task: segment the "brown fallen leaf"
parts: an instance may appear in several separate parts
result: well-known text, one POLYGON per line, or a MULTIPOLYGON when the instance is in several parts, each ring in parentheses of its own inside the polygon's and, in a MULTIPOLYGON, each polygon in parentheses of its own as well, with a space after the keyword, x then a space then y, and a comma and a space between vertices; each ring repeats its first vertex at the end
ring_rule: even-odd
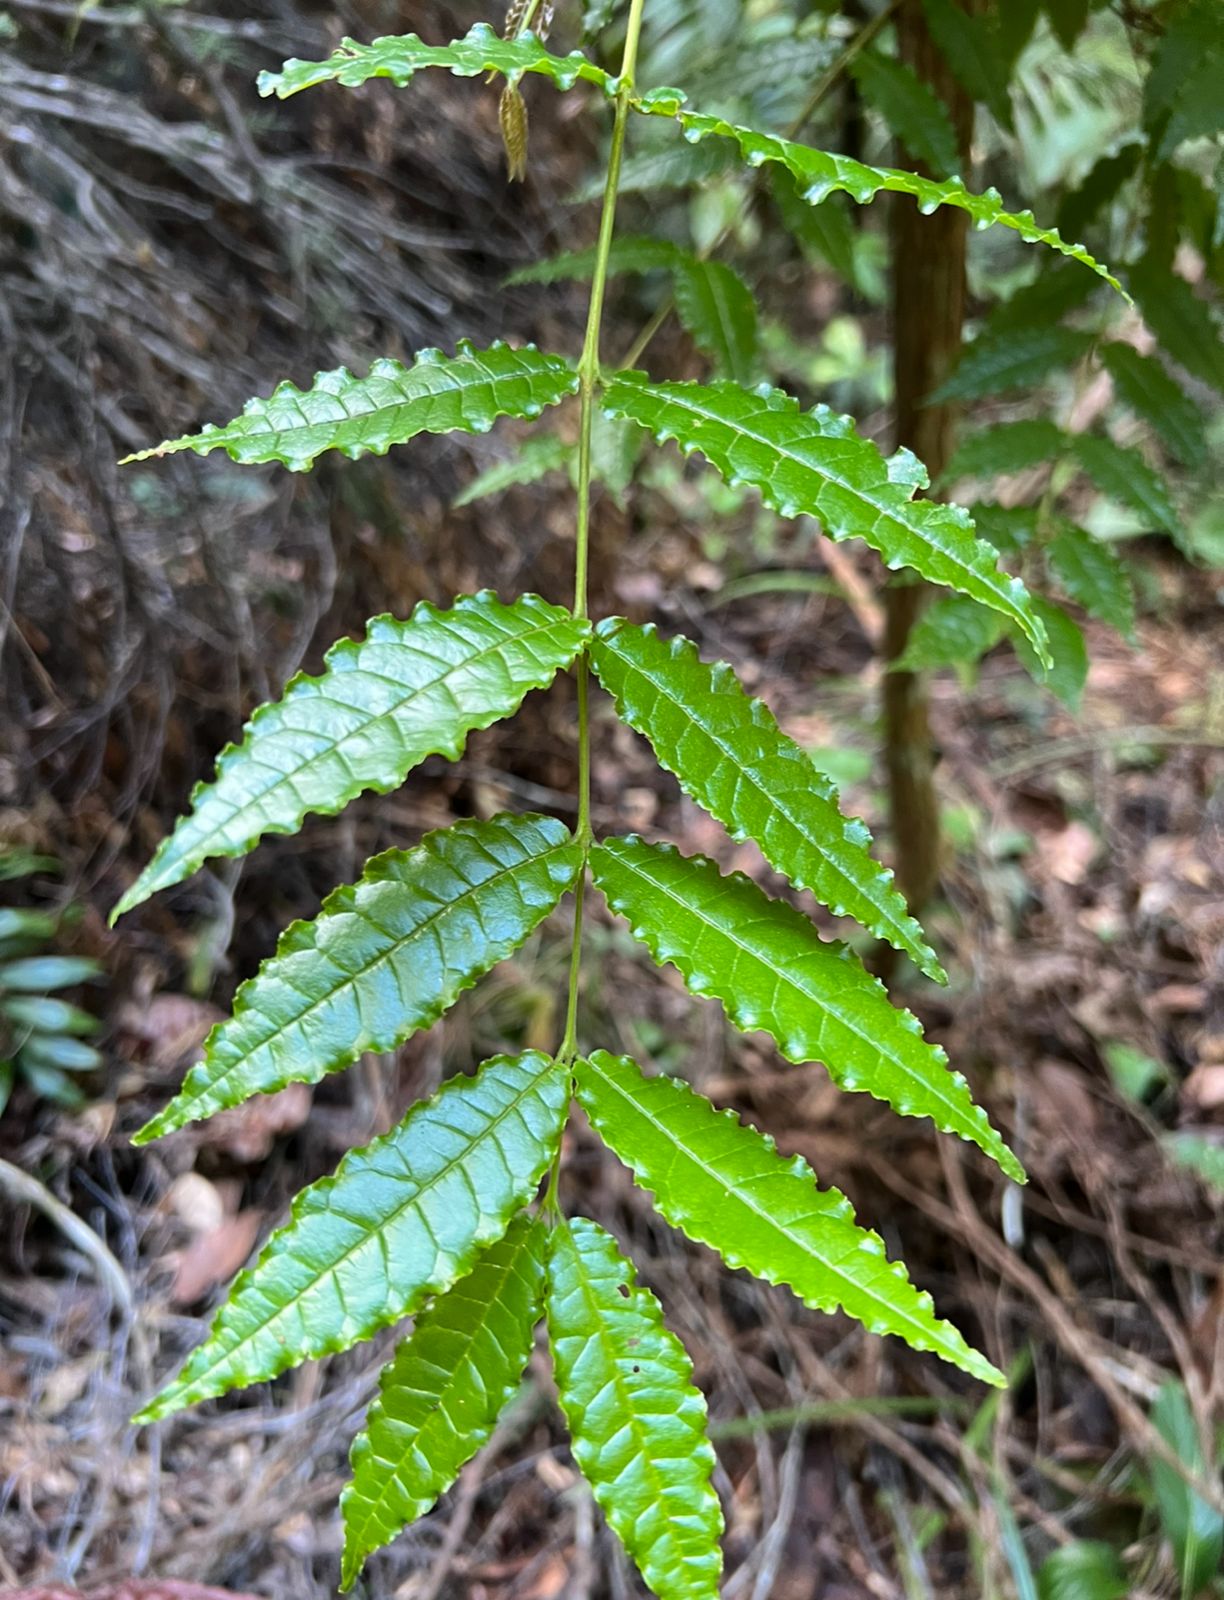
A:
POLYGON ((186 1307, 196 1303, 218 1285, 229 1280, 245 1263, 253 1248, 263 1221, 263 1212, 253 1208, 242 1211, 206 1232, 201 1232, 179 1256, 175 1278, 170 1293, 171 1301, 177 1306, 186 1307))

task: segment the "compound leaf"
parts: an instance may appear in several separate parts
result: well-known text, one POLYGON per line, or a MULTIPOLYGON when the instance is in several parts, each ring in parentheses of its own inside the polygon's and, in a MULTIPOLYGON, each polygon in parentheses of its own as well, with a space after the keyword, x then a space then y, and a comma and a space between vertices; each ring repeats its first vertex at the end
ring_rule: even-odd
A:
POLYGON ((843 154, 819 150, 769 133, 730 123, 721 118, 684 109, 677 91, 659 91, 653 99, 648 97, 636 103, 636 109, 651 114, 675 117, 691 143, 713 136, 734 141, 744 162, 755 168, 775 161, 791 171, 799 193, 808 204, 818 205, 832 192, 842 190, 859 204, 869 203, 881 192, 905 193, 915 197, 924 214, 946 204, 966 211, 979 229, 998 224, 1017 232, 1026 241, 1042 244, 1085 265, 1123 293, 1115 277, 1081 245, 1068 243, 1054 230, 1040 227, 1030 211, 1010 212, 994 189, 975 194, 958 179, 936 180, 898 169, 869 166, 843 154))
POLYGON ((1193 467, 1203 464, 1207 448, 1204 419, 1200 408, 1182 386, 1173 380, 1155 357, 1143 355, 1127 342, 1111 341, 1102 346, 1099 353, 1120 398, 1155 431, 1184 463, 1193 467))
POLYGON ((683 253, 674 273, 674 293, 678 318, 699 350, 709 357, 719 375, 744 385, 751 382, 756 373, 758 329, 756 304, 750 289, 732 269, 721 263, 683 253))
POLYGON ((140 1414, 137 1421, 150 1422, 204 1399, 275 1376, 303 1360, 346 1349, 419 1308, 430 1296, 443 1293, 469 1271, 481 1250, 504 1234, 511 1218, 532 1196, 558 1145, 569 1093, 568 1073, 549 1057, 530 1050, 517 1057, 494 1057, 471 1078, 451 1078, 430 1100, 417 1104, 393 1131, 346 1155, 334 1175, 306 1188, 294 1201, 290 1222, 270 1238, 255 1267, 240 1276, 204 1343, 194 1351, 179 1375, 140 1414))
POLYGON ((613 696, 621 717, 650 741, 662 765, 675 774, 686 791, 723 824, 737 841, 754 838, 773 867, 798 887, 808 889, 838 915, 848 915, 911 956, 927 974, 943 982, 943 971, 887 871, 871 858, 867 827, 841 813, 836 789, 781 730, 763 702, 748 697, 729 665, 704 663, 693 643, 683 637, 664 641, 655 630, 612 617, 597 627, 591 661, 602 684, 613 696))
POLYGON ((610 96, 616 93, 617 80, 576 51, 564 57, 552 54, 529 32, 510 40, 501 38, 487 23, 476 23, 465 38, 440 46, 426 45, 416 34, 382 37, 367 45, 346 37, 329 58, 315 63, 291 58, 279 72, 261 72, 258 81, 260 95, 284 98, 329 80, 354 88, 372 78, 389 78, 399 87, 405 87, 419 69, 442 68, 459 77, 477 77, 489 72, 501 73, 513 87, 527 74, 541 74, 563 92, 579 81, 591 82, 610 96))
POLYGON ((1043 651, 1044 643, 1025 585, 999 571, 995 550, 974 537, 972 520, 962 508, 913 497, 928 482, 924 466, 906 449, 888 459, 856 431, 852 420, 821 404, 804 413, 794 398, 777 389, 748 390, 732 383, 653 383, 642 373, 619 373, 607 380, 601 404, 613 415, 627 417, 651 431, 659 442, 673 438, 687 454, 699 450, 730 484, 755 487, 767 505, 789 517, 809 514, 819 519, 832 539, 859 537, 880 552, 889 568, 910 566, 930 581, 956 589, 1012 618, 1043 651))
POLYGON ((1079 464, 1102 492, 1128 506, 1154 527, 1173 532, 1179 527, 1179 521, 1171 500, 1167 484, 1136 449, 1119 445, 1110 438, 1082 433, 1073 439, 1073 449, 1079 464))
POLYGON ((577 376, 571 362, 528 346, 517 350, 500 342, 483 351, 461 340, 453 357, 433 348, 420 352, 411 368, 389 359, 375 361, 366 377, 358 378, 344 368, 318 374, 307 391, 285 381, 268 397, 248 400, 240 417, 222 426, 210 424, 198 434, 184 436, 125 458, 134 462, 188 450, 203 456, 220 447, 241 466, 277 462, 294 471, 307 471, 320 454, 334 448, 352 460, 367 454, 381 455, 421 433, 487 432, 498 417, 532 418, 577 390, 577 376))
POLYGON ((590 862, 594 878, 613 911, 624 916, 657 963, 672 963, 694 994, 720 999, 732 1023, 741 1030, 762 1029, 771 1035, 785 1058, 794 1063, 821 1061, 842 1090, 868 1092, 904 1115, 929 1116, 939 1127, 975 1143, 1017 1181, 1024 1181, 1024 1171, 972 1099, 964 1077, 950 1070, 943 1050, 924 1041, 918 1021, 909 1013, 892 1007, 882 983, 867 973, 845 944, 822 941, 810 921, 787 903, 772 900, 742 873, 722 876, 714 862, 633 837, 608 839, 592 848, 590 862))
POLYGON ((719 1540, 723 1527, 722 1509, 710 1482, 715 1458, 706 1434, 706 1404, 692 1381, 692 1365, 682 1343, 665 1327, 657 1298, 636 1282, 635 1270, 603 1228, 584 1218, 555 1226, 549 1244, 547 1315, 560 1403, 570 1426, 573 1454, 611 1526, 634 1561, 649 1589, 662 1600, 716 1600, 721 1566, 719 1540))
POLYGON ((917 1349, 932 1351, 983 1381, 1000 1386, 1006 1381, 952 1326, 936 1317, 930 1296, 914 1288, 901 1264, 888 1261, 881 1238, 857 1225, 850 1204, 837 1189, 819 1190, 812 1170, 800 1156, 781 1157, 772 1139, 741 1123, 731 1111, 717 1112, 710 1102, 676 1078, 646 1078, 633 1060, 600 1051, 574 1065, 578 1098, 597 1132, 653 1197, 661 1214, 690 1238, 716 1250, 731 1267, 745 1269, 771 1283, 786 1285, 808 1306, 827 1313, 840 1309, 875 1332, 895 1334, 917 1349))
POLYGON ((498 1416, 517 1390, 532 1349, 535 1325, 543 1309, 546 1233, 543 1224, 520 1213, 503 1236, 480 1255, 469 1273, 429 1305, 380 1375, 379 1392, 350 1454, 353 1476, 340 1501, 345 1534, 341 1588, 350 1588, 370 1554, 390 1542, 403 1528, 428 1511, 493 1432, 498 1416))
POLYGON ((229 745, 218 758, 214 782, 195 787, 192 806, 112 912, 112 921, 158 891, 187 878, 209 857, 245 855, 265 833, 293 834, 308 813, 335 814, 362 791, 390 792, 429 754, 457 759, 468 735, 513 713, 530 690, 545 687, 574 658, 589 633, 588 624, 530 594, 505 606, 490 590, 459 598, 448 612, 422 601, 406 621, 387 616, 372 619, 364 641, 341 640, 327 654, 322 675, 293 677, 279 702, 260 706, 246 726, 242 743, 229 745))
POLYGON ((965 477, 988 478, 1016 473, 1032 467, 1054 461, 1066 448, 1066 437, 1053 421, 1039 418, 1000 424, 970 435, 958 445, 944 475, 949 482, 965 477))
POLYGON ((1067 523, 1050 544, 1047 552, 1052 567, 1067 595, 1091 615, 1107 623, 1129 639, 1134 634, 1135 606, 1133 585, 1125 567, 1114 552, 1082 528, 1067 523))
POLYGON ((866 49, 855 56, 850 66, 851 73, 865 98, 879 113, 906 151, 941 175, 955 175, 961 166, 956 133, 946 107, 930 87, 906 63, 873 49, 866 49))
POLYGON ((464 821, 426 835, 415 849, 389 851, 370 859, 360 880, 329 894, 316 921, 296 921, 282 935, 276 953, 237 992, 232 1017, 216 1026, 178 1096, 134 1136, 139 1145, 261 1093, 274 1092, 293 1082, 316 1082, 368 1052, 387 1052, 439 1018, 478 978, 517 949, 575 882, 582 865, 582 848, 561 821, 527 814, 464 821))

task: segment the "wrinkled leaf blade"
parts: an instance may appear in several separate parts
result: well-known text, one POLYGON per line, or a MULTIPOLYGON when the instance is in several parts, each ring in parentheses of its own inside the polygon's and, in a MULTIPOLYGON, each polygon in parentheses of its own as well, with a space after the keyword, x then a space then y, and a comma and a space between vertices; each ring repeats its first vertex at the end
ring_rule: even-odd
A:
POLYGON ((345 1536, 341 1588, 349 1590, 368 1557, 431 1508, 464 1466, 489 1439, 501 1412, 517 1390, 532 1349, 535 1325, 543 1309, 546 1233, 542 1223, 520 1213, 503 1236, 480 1255, 469 1273, 429 1305, 380 1375, 379 1390, 350 1454, 353 1477, 340 1499, 345 1536))
POLYGON ((684 637, 664 641, 653 627, 639 627, 614 617, 598 625, 590 657, 602 685, 614 697, 620 717, 649 740, 662 765, 677 776, 683 788, 739 841, 754 838, 773 867, 798 887, 810 890, 837 915, 847 915, 909 955, 929 976, 945 982, 943 971, 887 871, 870 857, 870 836, 864 824, 841 813, 836 790, 780 728, 766 705, 746 694, 729 665, 702 662, 695 645, 684 637))
POLYGON ((371 859, 358 883, 339 888, 325 900, 317 920, 296 922, 283 934, 275 954, 237 992, 232 1017, 214 1027, 178 1096, 133 1137, 141 1145, 260 1093, 273 1093, 294 1082, 313 1083, 370 1052, 388 1052, 439 1018, 478 978, 516 950, 575 882, 584 858, 580 843, 554 818, 523 814, 464 821, 428 834, 414 850, 391 850, 371 859))
POLYGON ((794 398, 776 389, 749 390, 731 383, 652 383, 640 373, 618 373, 607 381, 601 403, 612 415, 627 417, 651 431, 659 442, 673 438, 685 453, 698 451, 733 485, 745 484, 757 489, 765 503, 788 518, 806 514, 817 518, 835 541, 857 536, 879 551, 890 568, 909 566, 932 582, 951 587, 1010 617, 1044 652, 1045 642, 1025 585, 999 570, 995 550, 974 536, 972 522, 963 508, 914 497, 927 480, 924 467, 904 449, 889 459, 856 431, 852 420, 820 405, 804 413, 794 398))
POLYGON ((821 1061, 838 1087, 882 1099, 903 1116, 930 1116, 937 1126, 975 1143, 1011 1177, 1024 1182, 1023 1169, 972 1099, 965 1078, 949 1069, 944 1051, 925 1042, 915 1017, 893 1007, 882 984, 868 973, 845 945, 821 940, 809 920, 785 902, 773 901, 743 874, 721 875, 714 862, 630 837, 606 840, 592 848, 590 863, 594 879, 614 912, 624 916, 657 963, 675 965, 692 993, 718 999, 736 1028, 768 1032, 785 1058, 794 1063, 821 1061))
POLYGON ((581 1217, 551 1230, 546 1311, 560 1403, 569 1424, 573 1454, 610 1524, 659 1600, 717 1600, 721 1562, 719 1539, 723 1529, 721 1506, 710 1482, 715 1458, 707 1437, 705 1400, 692 1383, 692 1364, 680 1341, 666 1328, 656 1296, 637 1284, 634 1268, 600 1226, 581 1217))
POLYGON ((451 1078, 430 1100, 417 1104, 393 1131, 345 1157, 334 1175, 306 1188, 294 1201, 290 1222, 270 1238, 254 1268, 240 1275, 204 1343, 192 1353, 181 1372, 139 1413, 138 1422, 151 1422, 201 1400, 273 1377, 302 1361, 346 1349, 418 1309, 430 1296, 444 1293, 471 1268, 481 1250, 503 1235, 511 1218, 532 1196, 558 1145, 569 1093, 568 1074, 537 1050, 514 1057, 494 1057, 471 1078, 451 1078))
POLYGON ((280 701, 259 707, 246 726, 242 742, 228 746, 218 758, 215 781, 196 786, 191 807, 111 913, 111 922, 149 896, 184 879, 211 857, 244 855, 267 833, 293 834, 309 813, 334 814, 363 791, 390 792, 429 754, 457 759, 469 734, 514 713, 529 690, 545 687, 574 658, 589 632, 588 624, 530 594, 505 605, 490 590, 459 598, 448 612, 422 601, 406 621, 387 616, 372 619, 364 641, 340 640, 327 654, 321 676, 299 675, 289 682, 280 701))
POLYGON ((985 1382, 1000 1386, 1006 1381, 992 1365, 968 1346, 954 1326, 937 1318, 930 1297, 912 1286, 901 1264, 888 1261, 881 1238, 857 1225, 850 1203, 836 1189, 820 1190, 809 1166, 798 1156, 782 1158, 772 1139, 743 1124, 729 1111, 717 1112, 707 1099, 672 1077, 645 1078, 634 1061, 600 1051, 574 1065, 578 1097, 594 1128, 653 1198, 661 1214, 687 1236, 716 1250, 729 1265, 790 1288, 808 1306, 827 1313, 840 1309, 876 1333, 895 1334, 917 1349, 932 1351, 985 1382))

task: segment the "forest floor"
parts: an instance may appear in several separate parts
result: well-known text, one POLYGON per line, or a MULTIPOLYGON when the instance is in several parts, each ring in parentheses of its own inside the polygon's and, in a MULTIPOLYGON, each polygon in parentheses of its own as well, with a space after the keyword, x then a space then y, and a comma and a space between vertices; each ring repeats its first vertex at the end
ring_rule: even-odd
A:
MULTIPOLYGON (((462 815, 572 808, 575 713, 568 681, 530 699, 515 723, 474 736, 459 764, 428 763, 404 786, 169 894, 108 932, 105 914, 253 703, 371 614, 482 586, 565 595, 571 554, 568 492, 543 484, 455 513, 449 501, 505 441, 436 442, 302 481, 198 466, 115 479, 116 449, 221 414, 276 375, 432 337, 465 305, 473 337, 490 333, 489 261, 520 259, 530 227, 501 196, 493 112, 472 128, 446 95, 436 99, 436 142, 467 151, 451 180, 494 220, 475 238, 446 232, 447 193, 425 194, 374 96, 349 190, 377 166, 434 209, 414 240, 389 240, 413 265, 416 301, 405 304, 384 261, 352 323, 302 326, 275 308, 289 278, 260 198, 189 166, 142 179, 221 207, 199 237, 184 203, 122 342, 96 283, 70 277, 103 246, 82 236, 48 276, 26 261, 13 272, 25 343, 0 430, 26 497, 12 558, 0 562, 8 634, 0 757, 0 839, 55 857, 61 872, 32 880, 36 900, 81 907, 66 946, 103 962, 104 1067, 81 1110, 64 1113, 19 1089, 0 1121, 0 1159, 28 1179, 0 1189, 0 1591, 190 1600, 202 1584, 283 1600, 334 1595, 347 1450, 393 1335, 142 1431, 128 1417, 200 1337, 225 1287, 302 1187, 436 1086, 508 1042, 555 1042, 568 945, 568 907, 426 1035, 310 1089, 298 1086, 136 1151, 129 1136, 174 1089, 208 1029, 284 927, 377 851, 462 815), (191 350, 167 377, 164 341, 187 328, 191 350), (236 306, 223 299, 236 259, 247 278, 236 306)), ((1145 1483, 1161 1447, 1148 1413, 1164 1381, 1179 1378, 1203 1418, 1224 1408, 1224 1210, 1220 1195, 1174 1161, 1178 1131, 1219 1139, 1224 1115, 1224 613, 1210 578, 1149 540, 1132 547, 1144 602, 1135 646, 1090 628, 1091 675, 1076 715, 1035 689, 1009 653, 991 655, 974 686, 941 676, 932 687, 947 835, 941 893, 926 923, 952 977, 944 991, 903 970, 897 986, 1023 1158, 1032 1180, 1019 1191, 969 1148, 833 1087, 820 1067, 795 1068, 650 966, 624 929, 593 907, 584 1036, 690 1080, 806 1157, 1014 1382, 989 1396, 937 1363, 749 1280, 671 1234, 577 1120, 567 1135, 565 1202, 612 1227, 662 1298, 709 1397, 727 1523, 728 1600, 1012 1594, 1016 1538, 1033 1561, 1072 1538, 1102 1538, 1131 1553, 1148 1596, 1178 1592, 1145 1483)), ((599 605, 695 638, 706 657, 730 660, 886 842, 875 736, 878 577, 870 559, 805 537, 753 557, 747 511, 716 546, 695 473, 676 490, 597 504, 595 579, 599 605), (744 592, 743 578, 783 564, 852 594, 744 592)), ((438 1508, 371 1563, 364 1593, 403 1600, 595 1600, 638 1593, 567 1455, 542 1348, 505 1423, 438 1508)), ((595 823, 672 839, 780 887, 750 848, 733 846, 656 768, 645 746, 596 710, 595 823)), ((572 347, 573 319, 510 294, 493 319, 572 347)), ((10 151, 0 202, 29 219, 40 175, 10 151)), ((272 9, 251 22, 286 51, 318 45, 307 26, 272 9)), ((151 44, 144 102, 181 121, 156 70, 181 37, 151 44)), ((543 162, 529 210, 547 219, 569 180, 543 162)), ((71 226, 102 228, 122 262, 122 216, 97 205, 71 226)), ((100 143, 62 147, 96 186, 114 123, 100 143)), ((57 15, 47 0, 17 6, 31 28, 57 15)), ((94 66, 102 50, 86 16, 77 50, 94 66)), ((294 207, 327 207, 335 195, 297 190, 294 207)))

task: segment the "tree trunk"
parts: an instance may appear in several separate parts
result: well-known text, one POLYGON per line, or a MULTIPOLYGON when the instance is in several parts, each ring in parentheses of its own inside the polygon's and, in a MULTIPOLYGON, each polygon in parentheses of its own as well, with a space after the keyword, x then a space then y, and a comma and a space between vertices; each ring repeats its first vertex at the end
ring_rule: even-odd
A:
MULTIPOLYGON (((924 399, 943 379, 960 350, 964 315, 967 214, 948 206, 923 217, 912 198, 897 196, 892 209, 892 259, 894 324, 895 444, 912 449, 936 480, 951 457, 957 412, 951 404, 923 405, 924 399)), ((899 882, 913 912, 919 913, 933 892, 939 876, 939 808, 933 780, 934 761, 925 681, 919 674, 886 672, 883 693, 886 759, 893 836, 899 882)), ((897 15, 900 56, 930 86, 949 111, 956 129, 963 171, 967 171, 975 107, 949 71, 927 32, 921 0, 903 0, 897 15)), ((885 662, 901 656, 927 597, 924 584, 898 579, 885 588, 885 662)), ((922 164, 907 153, 905 163, 923 171, 922 164)))

